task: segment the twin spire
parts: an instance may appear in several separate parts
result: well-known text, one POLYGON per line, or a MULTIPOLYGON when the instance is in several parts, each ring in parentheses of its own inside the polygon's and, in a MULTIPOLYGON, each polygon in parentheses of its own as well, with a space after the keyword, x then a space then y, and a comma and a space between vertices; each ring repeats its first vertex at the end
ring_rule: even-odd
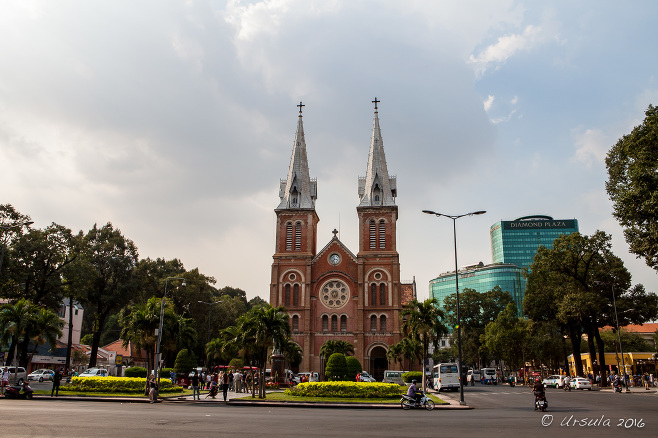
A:
MULTIPOLYGON (((396 177, 389 177, 387 168, 378 116, 378 109, 377 105, 380 101, 374 98, 375 110, 366 177, 359 177, 358 192, 360 199, 359 207, 380 206, 395 206, 396 188, 396 177)), ((277 209, 314 209, 317 196, 317 181, 310 178, 302 120, 302 109, 304 105, 300 101, 298 123, 287 179, 281 181, 279 194, 281 201, 277 209)))

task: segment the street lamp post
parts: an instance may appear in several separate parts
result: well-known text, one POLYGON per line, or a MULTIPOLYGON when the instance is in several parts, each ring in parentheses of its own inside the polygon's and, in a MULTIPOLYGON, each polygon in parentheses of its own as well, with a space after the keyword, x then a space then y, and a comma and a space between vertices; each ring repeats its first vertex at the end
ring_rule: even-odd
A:
POLYGON ((458 348, 459 368, 460 380, 460 405, 465 405, 463 388, 462 357, 461 328, 460 321, 459 289, 458 284, 458 270, 457 255, 456 232, 456 220, 462 217, 467 216, 480 215, 486 213, 486 211, 479 211, 458 215, 447 215, 428 210, 423 210, 423 213, 434 215, 438 217, 446 217, 453 220, 454 255, 455 265, 456 298, 456 310, 457 324, 458 348))
POLYGON ((167 293, 168 280, 182 280, 182 286, 185 287, 186 286, 185 279, 181 277, 167 277, 165 281, 165 289, 163 297, 161 301, 161 310, 160 315, 159 326, 157 335, 156 356, 156 362, 154 365, 154 369, 157 373, 158 381, 158 388, 160 387, 161 365, 161 345, 163 325, 164 313, 164 305, 167 293))
POLYGON ((218 304, 224 302, 221 300, 213 302, 207 302, 199 300, 198 299, 198 303, 205 304, 209 306, 208 325, 208 338, 207 342, 210 342, 211 320, 212 310, 213 305, 218 304))
POLYGON ((626 392, 630 392, 627 381, 626 380, 625 363, 623 349, 620 336, 620 330, 616 305, 615 293, 614 288, 614 283, 612 286, 613 305, 615 313, 616 325, 619 346, 621 355, 622 363, 622 376, 626 392))

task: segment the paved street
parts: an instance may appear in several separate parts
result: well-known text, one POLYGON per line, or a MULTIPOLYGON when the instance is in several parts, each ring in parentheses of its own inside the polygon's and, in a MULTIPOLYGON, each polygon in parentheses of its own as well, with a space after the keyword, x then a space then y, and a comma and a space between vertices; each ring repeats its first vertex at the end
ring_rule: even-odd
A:
MULTIPOLYGON (((236 436, 361 436, 365 437, 386 436, 426 437, 433 436, 467 436, 506 437, 515 436, 606 437, 611 436, 658 437, 658 395, 641 393, 617 394, 607 391, 573 391, 569 393, 559 390, 548 390, 549 411, 545 413, 535 412, 532 407, 533 396, 527 387, 510 388, 506 386, 466 388, 465 400, 475 408, 470 410, 437 410, 433 411, 392 409, 380 410, 353 408, 344 409, 330 408, 317 409, 280 407, 228 406, 221 403, 166 402, 155 404, 81 401, 68 401, 61 399, 31 400, 0 400, 0 429, 4 437, 103 437, 108 436, 143 437, 154 433, 156 437, 236 436), (599 419, 599 423, 588 426, 573 425, 585 418, 599 419), (553 422, 548 426, 542 426, 542 420, 547 423, 551 417, 553 422), (644 427, 635 426, 642 419, 644 427)), ((459 399, 457 392, 448 397, 459 399)))

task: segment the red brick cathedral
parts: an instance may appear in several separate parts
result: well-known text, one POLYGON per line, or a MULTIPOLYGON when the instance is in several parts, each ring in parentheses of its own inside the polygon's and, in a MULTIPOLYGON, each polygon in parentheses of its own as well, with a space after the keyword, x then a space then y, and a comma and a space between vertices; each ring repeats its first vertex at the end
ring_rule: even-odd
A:
POLYGON ((298 370, 322 372, 323 364, 319 355, 322 345, 328 340, 345 340, 354 346, 355 356, 367 371, 381 381, 384 369, 400 369, 398 365, 388 362, 386 356, 389 346, 401 340, 400 313, 403 304, 415 298, 415 282, 401 285, 399 256, 396 247, 396 224, 398 216, 396 178, 388 173, 379 123, 376 101, 366 176, 358 179, 359 202, 356 208, 359 224, 359 247, 356 256, 337 236, 337 231, 333 230, 333 238, 318 251, 317 225, 320 220, 315 210, 317 194, 317 181, 310 178, 303 127, 301 104, 287 179, 281 181, 279 196, 281 200, 275 211, 277 216, 276 239, 272 268, 270 302, 274 306, 284 306, 289 312, 294 341, 303 349, 303 359, 298 370))

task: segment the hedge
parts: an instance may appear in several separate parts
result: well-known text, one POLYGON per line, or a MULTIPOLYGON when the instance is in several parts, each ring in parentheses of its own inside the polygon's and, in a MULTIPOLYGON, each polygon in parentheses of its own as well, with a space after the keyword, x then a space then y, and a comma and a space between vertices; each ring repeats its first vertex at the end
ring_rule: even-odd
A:
MULTIPOLYGON (((146 385, 146 378, 116 377, 73 377, 71 383, 60 387, 60 391, 100 392, 107 393, 144 393, 146 385)), ((180 386, 173 385, 169 379, 165 378, 160 380, 160 393, 175 392, 181 392, 180 386)))
POLYGON ((285 391, 286 395, 302 397, 321 397, 344 398, 393 398, 400 397, 402 391, 406 389, 396 384, 373 382, 357 382, 335 381, 333 382, 311 382, 301 383, 285 391))
POLYGON ((142 367, 135 366, 135 367, 126 368, 124 372, 125 377, 144 378, 148 377, 147 376, 147 372, 148 372, 146 368, 142 367))
POLYGON ((422 380, 422 372, 418 371, 410 371, 412 372, 407 372, 402 374, 402 378, 403 382, 407 383, 411 383, 411 381, 415 379, 419 384, 422 380))

